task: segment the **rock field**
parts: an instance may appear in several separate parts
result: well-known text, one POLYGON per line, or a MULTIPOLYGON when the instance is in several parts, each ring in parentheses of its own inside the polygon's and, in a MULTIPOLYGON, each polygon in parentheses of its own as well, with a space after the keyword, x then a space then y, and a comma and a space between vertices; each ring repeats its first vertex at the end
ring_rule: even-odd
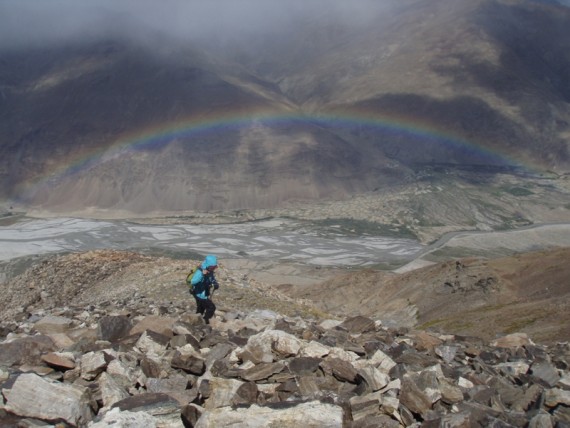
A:
POLYGON ((222 266, 218 278, 222 285, 214 297, 218 310, 210 326, 203 323, 182 283, 190 262, 114 251, 97 251, 55 257, 30 268, 4 285, 0 329, 0 373, 3 401, 0 411, 0 427, 72 426, 87 427, 222 427, 226 426, 333 427, 511 427, 562 427, 570 425, 570 345, 566 342, 546 346, 534 343, 526 334, 515 333, 490 341, 474 337, 444 334, 385 325, 374 317, 356 316, 338 319, 313 308, 308 302, 291 299, 246 277, 236 276, 222 266))

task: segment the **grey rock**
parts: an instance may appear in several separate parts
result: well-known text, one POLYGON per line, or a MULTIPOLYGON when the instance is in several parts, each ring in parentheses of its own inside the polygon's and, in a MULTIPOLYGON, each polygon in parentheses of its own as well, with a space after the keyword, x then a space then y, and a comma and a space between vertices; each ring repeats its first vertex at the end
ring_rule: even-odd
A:
POLYGON ((204 410, 203 408, 193 403, 190 403, 183 406, 181 412, 181 418, 185 426, 195 427, 198 420, 202 414, 204 410))
POLYGON ((22 374, 17 378, 9 392, 5 409, 9 412, 21 416, 35 418, 43 420, 57 420, 61 419, 74 426, 85 425, 92 420, 93 416, 90 405, 90 397, 89 390, 80 386, 50 382, 34 374, 22 374))
POLYGON ((128 397, 114 404, 111 408, 117 408, 122 411, 137 412, 143 412, 155 417, 157 426, 177 426, 182 427, 180 416, 181 407, 178 401, 166 394, 162 393, 145 393, 128 397))
POLYGON ((0 344, 0 365, 8 367, 25 364, 39 365, 42 364, 41 356, 46 353, 57 351, 57 350, 53 342, 49 337, 42 335, 20 338, 7 343, 0 344))
POLYGON ((112 376, 105 372, 101 374, 98 380, 99 388, 104 408, 109 408, 121 400, 126 399, 129 395, 125 388, 112 376))
POLYGON ((401 424, 396 420, 385 414, 378 415, 370 415, 356 421, 354 421, 350 424, 350 428, 400 428, 401 424))
POLYGON ((441 399, 442 394, 439 388, 439 383, 435 372, 428 370, 423 370, 415 379, 416 384, 430 400, 432 404, 441 399))
POLYGON ((248 352, 252 357, 254 363, 264 362, 268 363, 273 362, 275 358, 284 358, 297 355, 301 347, 301 341, 291 334, 278 330, 267 330, 250 337, 244 350, 248 352))
POLYGON ((439 385, 439 389, 442 395, 442 399, 445 403, 452 404, 457 403, 463 400, 463 393, 461 389, 457 386, 447 379, 443 378, 444 379, 438 379, 439 385))
POLYGON ((204 406, 206 409, 210 409, 227 406, 231 405, 238 390, 244 383, 244 382, 234 379, 227 379, 214 377, 209 380, 210 392, 208 399, 205 401, 204 406))
POLYGON ((188 381, 186 377, 181 375, 175 375, 164 379, 150 378, 146 380, 146 384, 147 391, 157 393, 164 393, 168 394, 172 392, 182 392, 186 390, 188 385, 188 381))
POLYGON ((313 376, 301 376, 297 378, 297 384, 301 395, 306 398, 313 399, 319 397, 321 394, 321 390, 316 380, 317 378, 313 376))
POLYGON ((420 389, 410 375, 405 375, 403 379, 400 394, 400 401, 409 410, 417 414, 423 415, 431 408, 432 402, 429 396, 420 389))
POLYGON ((345 381, 353 383, 356 383, 358 376, 358 372, 352 364, 339 358, 328 357, 320 363, 320 367, 322 368, 325 373, 332 375, 336 378, 341 381, 345 381))
POLYGON ((375 331, 376 327, 375 321, 367 317, 361 316, 356 316, 347 319, 339 325, 340 327, 345 329, 351 333, 355 334, 359 334, 368 332, 375 331))
POLYGON ((75 362, 71 359, 67 357, 60 355, 56 353, 51 352, 42 356, 41 359, 49 366, 61 371, 71 370, 75 368, 75 362))
POLYGON ((165 336, 150 330, 146 330, 139 338, 134 346, 142 353, 150 357, 161 358, 165 353, 169 342, 169 338, 165 336))
POLYGON ((552 415, 556 423, 556 427, 562 427, 566 428, 566 427, 570 426, 570 407, 566 406, 558 406, 552 411, 552 415))
POLYGON ((440 345, 442 346, 436 346, 434 349, 435 353, 440 357, 447 363, 451 363, 454 359, 457 353, 458 347, 456 346, 440 345))
POLYGON ((144 331, 149 330, 167 337, 173 337, 173 332, 174 324, 176 320, 172 318, 154 315, 150 315, 145 317, 134 325, 129 332, 129 335, 133 335, 142 334, 144 331))
POLYGON ((549 389, 545 391, 545 405, 551 408, 555 407, 560 404, 570 407, 570 390, 563 390, 559 388, 552 388, 554 389, 549 389))
POLYGON ((104 371, 108 363, 106 355, 102 352, 90 352, 81 356, 81 377, 86 380, 91 380, 95 379, 98 375, 104 371))
POLYGON ((552 417, 548 412, 542 412, 532 417, 530 421, 529 420, 528 428, 554 428, 554 423, 552 417))
POLYGON ((43 334, 56 333, 60 333, 68 331, 73 325, 73 320, 65 317, 49 315, 43 318, 34 324, 34 329, 38 332, 43 334))
POLYGON ((232 399, 232 406, 246 405, 250 405, 256 403, 259 392, 257 385, 253 382, 246 382, 239 386, 234 395, 232 399))
POLYGON ((339 406, 312 401, 305 403, 283 403, 277 406, 266 406, 262 407, 254 404, 248 408, 241 408, 233 409, 229 407, 223 407, 205 411, 196 424, 194 428, 203 428, 229 426, 239 426, 245 428, 257 428, 263 426, 273 426, 282 428, 315 427, 339 428, 343 427, 343 409, 339 406))
POLYGON ((251 368, 244 370, 240 370, 239 377, 247 381, 257 381, 267 379, 274 374, 279 373, 285 368, 285 364, 279 362, 275 363, 262 363, 258 364, 251 368))
POLYGON ((206 357, 205 362, 207 367, 211 367, 216 361, 223 359, 234 350, 234 346, 229 343, 218 343, 209 351, 206 357))
POLYGON ((535 362, 531 365, 530 372, 533 376, 538 378, 544 382, 549 386, 552 387, 556 385, 560 379, 560 376, 557 369, 549 362, 544 360, 540 360, 535 362))
POLYGON ((456 414, 451 414, 443 416, 440 420, 439 426, 447 428, 471 428, 472 426, 470 422, 470 415, 467 413, 458 413, 456 414))
POLYGON ((385 387, 390 381, 390 377, 386 374, 382 372, 378 369, 372 366, 371 366, 358 370, 358 374, 363 378, 369 388, 373 392, 377 391, 385 387))
POLYGON ((160 377, 162 370, 162 366, 160 362, 153 358, 151 358, 145 355, 141 359, 140 363, 140 367, 145 376, 149 378, 156 378, 160 377))
POLYGON ((200 376, 205 373, 206 367, 205 360, 196 356, 192 354, 183 354, 178 351, 176 351, 171 361, 171 366, 177 369, 181 369, 188 373, 200 376))
POLYGON ((98 336, 103 340, 114 342, 128 335, 132 327, 131 319, 123 315, 118 316, 104 316, 99 320, 97 332, 98 336))
POLYGON ((351 411, 352 419, 356 421, 366 418, 369 416, 376 416, 380 414, 381 395, 377 393, 373 393, 362 396, 357 396, 350 398, 349 402, 351 411))
POLYGON ((512 403, 512 408, 517 411, 528 411, 532 409, 537 409, 541 408, 544 403, 544 388, 537 384, 529 386, 520 399, 512 403))
POLYGON ((89 425, 89 428, 117 428, 115 427, 133 428, 138 427, 153 428, 157 428, 157 420, 151 415, 142 411, 137 412, 123 411, 117 408, 115 408, 104 414, 101 419, 89 425))
POLYGON ((296 375, 309 375, 315 373, 318 369, 322 359, 318 358, 306 357, 298 357, 290 359, 288 363, 288 367, 290 372, 296 375))

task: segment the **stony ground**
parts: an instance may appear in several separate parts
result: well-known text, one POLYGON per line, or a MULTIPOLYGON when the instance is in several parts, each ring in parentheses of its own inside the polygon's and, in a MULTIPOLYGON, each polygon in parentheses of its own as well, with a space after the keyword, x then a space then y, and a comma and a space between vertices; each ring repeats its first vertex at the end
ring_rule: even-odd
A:
MULTIPOLYGON (((526 334, 516 333, 490 341, 471 336, 445 334, 385 324, 375 316, 334 317, 313 308, 309 302, 290 297, 222 266, 218 275, 222 287, 214 297, 219 309, 209 327, 195 314, 184 284, 185 273, 193 262, 144 256, 140 254, 107 250, 57 256, 41 261, 3 285, 0 319, 0 428, 40 426, 106 428, 121 426, 184 428, 273 426, 295 428, 301 425, 315 428, 424 427, 510 426, 515 427, 566 426, 570 421, 570 349, 567 342, 547 346, 534 343, 526 334)), ((465 280, 475 272, 467 262, 460 266, 459 282, 445 287, 469 287, 465 280)), ((483 285, 492 291, 496 284, 489 282, 483 285)), ((564 293, 564 286, 551 292, 564 293)))
POLYGON ((568 324, 570 308, 570 247, 494 259, 472 258, 459 259, 436 264, 399 275, 371 270, 349 273, 314 286, 299 286, 283 285, 278 288, 290 295, 310 300, 323 310, 345 315, 357 313, 381 318, 387 322, 394 322, 400 325, 420 326, 450 333, 471 335, 491 339, 499 335, 520 331, 528 333, 534 340, 551 343, 570 340, 570 328, 568 324))
MULTIPOLYGON (((3 309, 0 313, 0 320, 8 320, 16 316, 36 308, 57 308, 63 305, 106 305, 111 300, 129 299, 136 296, 160 306, 187 304, 188 312, 194 312, 195 304, 192 296, 188 293, 185 279, 188 271, 202 261, 196 260, 179 260, 157 257, 150 257, 131 252, 102 250, 90 252, 48 257, 41 262, 33 265, 8 283, 2 284, 3 290, 0 296, 0 305, 3 309)), ((221 285, 214 298, 216 303, 221 309, 226 308, 241 310, 268 309, 287 315, 306 314, 318 314, 319 311, 300 299, 291 299, 273 288, 225 267, 222 263, 216 275, 221 285)))
MULTIPOLYGON (((240 310, 269 309, 288 316, 344 317, 364 314, 379 319, 388 325, 429 328, 445 333, 474 335, 489 340, 501 335, 525 331, 534 341, 548 343, 570 340, 570 328, 566 322, 570 307, 570 249, 564 248, 493 259, 465 258, 439 263, 402 274, 371 270, 322 269, 296 265, 276 265, 262 262, 231 260, 222 263, 217 275, 221 286, 213 298, 220 309, 240 310)), ((0 320, 6 320, 37 308, 56 308, 65 305, 106 305, 112 299, 129 299, 135 296, 164 307, 175 304, 185 304, 191 313, 194 309, 194 302, 184 283, 186 272, 200 261, 152 257, 130 252, 103 250, 49 257, 28 267, 21 260, 12 262, 12 275, 20 274, 2 285, 0 320)))

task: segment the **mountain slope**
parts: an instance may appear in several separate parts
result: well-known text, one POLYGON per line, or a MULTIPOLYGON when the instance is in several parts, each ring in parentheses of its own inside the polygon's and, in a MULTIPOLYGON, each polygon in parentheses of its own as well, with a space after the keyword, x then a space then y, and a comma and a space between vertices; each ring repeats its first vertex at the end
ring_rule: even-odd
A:
MULTIPOLYGON (((90 206, 139 212, 158 210, 245 208, 258 205, 272 206, 292 198, 319 198, 340 190, 339 196, 355 190, 365 190, 371 186, 357 174, 367 160, 337 136, 307 121, 290 130, 287 124, 265 125, 253 119, 256 111, 276 116, 294 113, 292 105, 268 83, 260 81, 239 68, 231 70, 196 52, 177 52, 158 59, 131 47, 108 42, 87 48, 66 49, 28 57, 16 54, 6 60, 12 64, 7 68, 28 72, 6 76, 8 84, 3 102, 6 107, 0 127, 4 142, 1 146, 3 195, 62 210, 72 210, 90 206), (33 182, 47 175, 48 181, 40 181, 22 194, 17 186, 27 181, 33 182), (243 117, 242 122, 232 123, 233 117, 243 117)), ((381 157, 380 153, 364 169, 376 168, 381 157)))
MULTIPOLYGON (((523 162, 528 162, 567 169, 569 159, 569 117, 568 96, 570 89, 570 35, 567 29, 570 24, 570 10, 564 7, 544 6, 531 2, 463 1, 439 0, 433 2, 411 1, 399 2, 386 14, 379 13, 377 22, 348 34, 341 33, 328 47, 279 80, 280 89, 311 111, 325 111, 343 115, 346 111, 371 117, 384 117, 428 125, 523 162)), ((393 142, 383 142, 383 149, 403 163, 424 163, 444 160, 450 152, 425 145, 418 151, 421 141, 403 138, 393 142)), ((453 161, 466 163, 472 154, 459 154, 453 161)), ((373 132, 358 135, 360 141, 374 139, 373 132)))
POLYGON ((423 328, 429 327, 456 334, 471 335, 491 339, 498 335, 522 331, 539 341, 551 341, 566 340, 570 337, 570 331, 566 322, 566 315, 570 301, 570 269, 565 262, 570 255, 570 249, 563 248, 539 252, 531 252, 509 257, 486 259, 471 258, 445 262, 397 275, 369 270, 344 275, 316 286, 306 287, 280 286, 282 290, 293 296, 311 300, 323 310, 347 314, 355 313, 395 320, 400 323, 423 328))
POLYGON ((0 197, 37 207, 64 212, 92 209, 123 210, 134 213, 273 208, 295 200, 338 199, 416 179, 426 166, 512 167, 519 166, 565 172, 570 168, 570 33, 570 10, 566 7, 527 1, 406 0, 385 2, 370 9, 353 8, 351 19, 341 18, 339 11, 314 3, 289 29, 224 39, 192 40, 182 45, 162 34, 152 34, 153 48, 120 40, 79 41, 46 49, 4 49, 0 63, 0 197))

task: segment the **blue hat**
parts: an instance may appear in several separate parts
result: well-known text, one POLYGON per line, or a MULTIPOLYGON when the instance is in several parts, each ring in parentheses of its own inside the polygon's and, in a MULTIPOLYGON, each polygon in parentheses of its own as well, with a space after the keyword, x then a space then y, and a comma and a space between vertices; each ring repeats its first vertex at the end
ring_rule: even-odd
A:
POLYGON ((205 259, 201 266, 202 269, 206 269, 210 267, 217 266, 217 259, 215 255, 207 255, 205 258, 205 259))

